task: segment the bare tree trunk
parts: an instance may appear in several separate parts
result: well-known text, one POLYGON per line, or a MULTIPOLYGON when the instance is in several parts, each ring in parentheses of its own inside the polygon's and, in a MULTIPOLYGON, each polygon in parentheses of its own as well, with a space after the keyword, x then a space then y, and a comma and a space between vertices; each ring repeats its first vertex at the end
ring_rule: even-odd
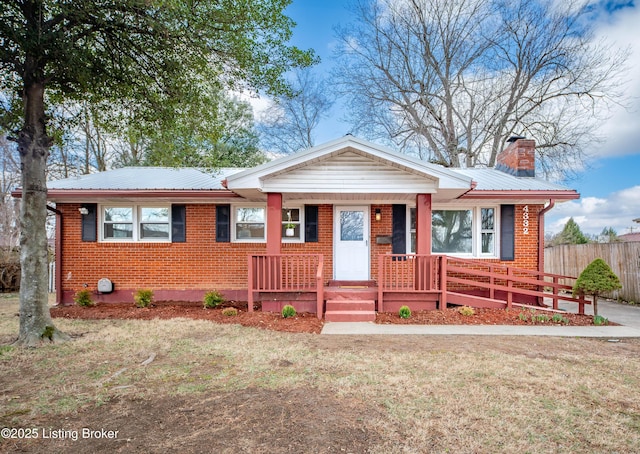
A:
POLYGON ((40 82, 25 83, 25 124, 17 139, 22 171, 22 199, 20 215, 21 226, 20 239, 21 253, 20 320, 19 335, 16 345, 35 346, 44 341, 61 341, 69 339, 68 335, 56 329, 52 321, 48 305, 48 257, 46 227, 46 199, 47 195, 46 180, 46 163, 51 142, 46 133, 44 106, 44 84, 40 82))

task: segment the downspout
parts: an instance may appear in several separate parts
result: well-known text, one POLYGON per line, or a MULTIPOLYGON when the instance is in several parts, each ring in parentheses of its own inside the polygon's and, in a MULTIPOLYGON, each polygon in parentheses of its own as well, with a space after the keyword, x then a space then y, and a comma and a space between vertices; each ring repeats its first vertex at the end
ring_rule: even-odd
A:
POLYGON ((56 305, 62 305, 62 298, 63 294, 62 289, 62 247, 63 243, 62 238, 62 211, 47 205, 47 209, 55 213, 56 217, 55 246, 55 278, 56 300, 56 305))
POLYGON ((544 215, 549 211, 555 206, 555 200, 550 198, 549 204, 538 213, 538 232, 539 236, 538 241, 538 271, 541 273, 545 272, 544 271, 544 215))

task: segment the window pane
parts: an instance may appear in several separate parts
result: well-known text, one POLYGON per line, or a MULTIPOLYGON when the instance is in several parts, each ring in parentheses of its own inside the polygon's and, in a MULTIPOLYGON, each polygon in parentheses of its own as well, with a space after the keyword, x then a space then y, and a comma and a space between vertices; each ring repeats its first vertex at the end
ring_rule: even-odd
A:
POLYGON ((237 222, 236 225, 236 238, 240 240, 253 239, 264 239, 264 224, 253 224, 241 222, 237 222))
POLYGON ((340 233, 341 241, 363 241, 364 225, 364 211, 340 211, 340 233))
POLYGON ((109 208, 105 208, 104 213, 104 220, 107 222, 132 222, 133 220, 132 213, 133 215, 133 209, 129 207, 111 207, 109 208))
POLYGON ((253 223, 257 222, 264 223, 265 219, 265 208, 236 208, 236 223, 253 223))
POLYGON ((166 208, 160 208, 142 207, 141 210, 141 222, 169 222, 169 209, 165 207, 166 208))
POLYGON ((482 233, 482 253, 493 253, 494 251, 494 234, 492 233, 482 233))
POLYGON ((133 238, 133 224, 115 223, 111 223, 109 224, 104 224, 104 238, 133 238))
POLYGON ((472 253, 472 210, 434 210, 432 213, 432 251, 436 253, 472 253))
POLYGON ((415 231, 416 229, 416 208, 410 208, 410 229, 411 231, 415 231))
POLYGON ((293 209, 282 209, 282 222, 286 223, 290 220, 292 222, 299 222, 300 220, 300 210, 296 208, 291 208, 293 209))
POLYGON ((158 238, 169 239, 169 223, 163 224, 159 223, 157 224, 141 224, 140 230, 142 238, 158 238))
POLYGON ((481 211, 482 226, 482 230, 494 230, 494 208, 482 208, 481 211))

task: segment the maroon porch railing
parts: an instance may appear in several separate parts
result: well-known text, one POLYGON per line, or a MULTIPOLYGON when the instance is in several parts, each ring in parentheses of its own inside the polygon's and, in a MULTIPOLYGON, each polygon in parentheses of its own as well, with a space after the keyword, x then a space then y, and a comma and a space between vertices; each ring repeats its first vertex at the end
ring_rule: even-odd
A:
POLYGON ((578 304, 578 314, 584 314, 585 304, 589 304, 584 297, 574 298, 571 294, 572 286, 560 282, 575 281, 576 278, 529 270, 479 260, 465 259, 439 255, 395 254, 384 254, 379 256, 378 287, 378 311, 384 311, 385 293, 439 293, 438 309, 445 308, 451 292, 458 297, 470 295, 504 302, 508 308, 515 302, 519 303, 525 300, 542 303, 544 298, 552 299, 552 308, 557 310, 559 301, 573 302, 578 304))
POLYGON ((430 293, 441 290, 441 269, 442 256, 421 254, 384 254, 379 256, 378 271, 378 312, 384 312, 384 293, 430 293))
POLYGON ((558 310, 558 301, 574 302, 578 304, 578 314, 584 314, 585 304, 589 304, 583 296, 575 298, 571 295, 572 286, 559 282, 576 281, 575 277, 564 276, 492 263, 479 260, 464 259, 447 256, 442 267, 442 292, 453 291, 457 292, 472 291, 476 289, 484 289, 488 298, 501 300, 506 302, 507 307, 511 307, 515 298, 529 297, 529 299, 537 299, 541 303, 543 298, 551 298, 553 309, 558 310))
POLYGON ((318 317, 322 318, 323 313, 324 295, 323 272, 323 254, 262 254, 260 255, 249 255, 248 260, 248 310, 253 311, 254 296, 255 292, 266 293, 283 293, 288 292, 297 293, 308 292, 317 294, 317 303, 318 317))

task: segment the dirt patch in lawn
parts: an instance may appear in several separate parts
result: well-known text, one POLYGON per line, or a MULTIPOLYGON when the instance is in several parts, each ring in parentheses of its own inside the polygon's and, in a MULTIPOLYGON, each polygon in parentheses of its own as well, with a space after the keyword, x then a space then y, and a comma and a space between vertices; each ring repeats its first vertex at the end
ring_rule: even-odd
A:
MULTIPOLYGON (((229 323, 278 331, 304 333, 321 333, 324 321, 317 318, 315 314, 300 313, 293 317, 284 319, 279 313, 262 312, 259 307, 254 312, 247 312, 247 302, 234 302, 224 306, 238 308, 238 316, 224 316, 222 308, 204 309, 201 303, 193 302, 159 302, 148 308, 139 308, 131 303, 100 303, 92 307, 68 306, 56 306, 51 308, 51 316, 78 319, 159 319, 186 318, 213 321, 219 323, 229 323)), ((475 309, 475 315, 462 315, 456 307, 440 311, 426 311, 414 312, 409 319, 401 319, 397 313, 377 313, 376 323, 385 324, 475 325, 533 325, 566 324, 570 326, 586 326, 594 324, 591 316, 572 314, 561 314, 563 318, 554 322, 551 318, 553 314, 527 309, 475 309), (548 320, 535 317, 546 315, 548 320)))
MULTIPOLYGON (((72 452, 77 453, 118 452, 163 453, 170 452, 193 453, 213 452, 222 453, 242 452, 253 453, 302 453, 366 452, 368 446, 380 444, 382 439, 365 421, 381 416, 379 410, 356 400, 302 388, 290 389, 285 392, 276 390, 249 388, 226 393, 217 391, 203 396, 176 396, 141 399, 123 397, 112 400, 98 409, 88 409, 66 417, 55 425, 55 434, 67 435, 66 439, 40 438, 36 440, 21 440, 16 446, 28 452, 72 452), (77 440, 70 439, 77 434, 77 440)), ((52 424, 48 417, 32 423, 43 428, 52 424)))

